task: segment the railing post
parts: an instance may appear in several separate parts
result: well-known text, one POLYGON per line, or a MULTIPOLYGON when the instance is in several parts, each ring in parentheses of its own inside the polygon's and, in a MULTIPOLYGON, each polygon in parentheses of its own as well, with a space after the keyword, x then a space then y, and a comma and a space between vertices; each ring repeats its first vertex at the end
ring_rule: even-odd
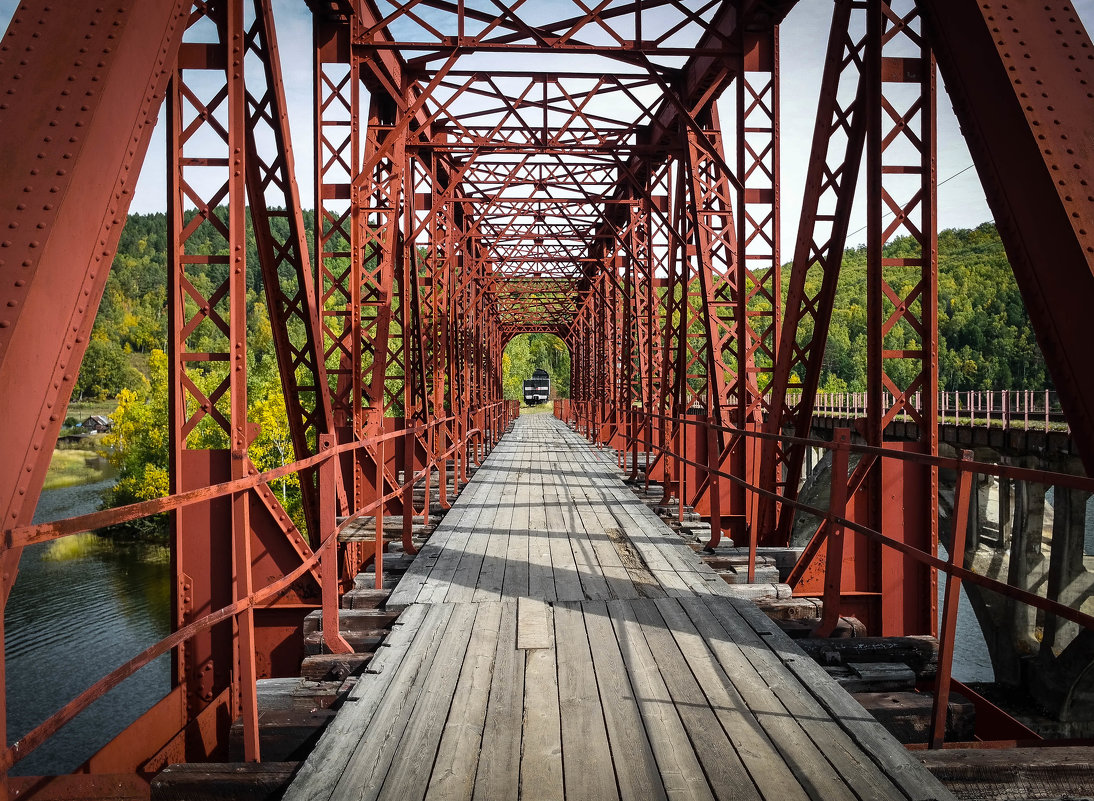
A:
MULTIPOLYGON (((718 434, 713 418, 708 413, 704 426, 706 435, 707 457, 708 492, 710 511, 710 539, 705 548, 712 552, 718 547, 721 537, 720 478, 718 472, 720 468, 720 451, 718 434)), ((751 574, 748 581, 752 581, 751 574)))
POLYGON ((1044 429, 1046 433, 1049 431, 1050 425, 1049 398, 1049 389, 1044 391, 1045 396, 1044 407, 1044 419, 1045 425, 1044 429))
POLYGON ((461 465, 461 483, 466 484, 469 479, 468 470, 470 455, 469 446, 470 448, 471 414, 469 410, 464 409, 461 414, 462 436, 460 449, 462 454, 461 465))
MULTIPOLYGON (((941 748, 944 742, 951 678, 955 634, 961 586, 961 579, 951 573, 946 574, 942 618, 939 625, 939 651, 935 693, 928 743, 930 748, 941 748)), ((951 567, 959 563, 963 565, 970 503, 972 499, 974 473, 964 467, 963 463, 972 459, 972 452, 963 449, 959 455, 952 519, 953 527, 948 562, 951 567)))
MULTIPOLYGON (((385 459, 386 441, 380 438, 376 446, 376 462, 375 477, 377 506, 374 517, 374 585, 375 589, 383 589, 383 562, 384 540, 383 535, 385 504, 384 498, 385 492, 384 467, 385 459)), ((380 437, 385 433, 382 412, 378 415, 380 437)))
POLYGON ((832 439, 835 446, 833 452, 829 508, 828 533, 826 547, 825 574, 822 619, 814 633, 815 637, 827 637, 835 628, 840 618, 840 599, 842 583, 844 540, 844 525, 839 521, 845 518, 848 489, 848 469, 850 430, 845 428, 837 428, 832 439))
MULTIPOLYGON (((418 553, 412 541, 413 521, 415 514, 413 495, 416 462, 417 438, 411 425, 411 419, 404 411, 403 423, 404 427, 403 442, 404 451, 403 466, 403 485, 401 493, 402 529, 401 533, 404 550, 409 556, 418 553)), ((428 481, 427 477, 424 507, 425 514, 428 514, 429 500, 428 481)))
MULTIPOLYGON (((244 759, 248 762, 257 762, 261 760, 258 725, 257 688, 257 672, 255 658, 255 632, 253 607, 249 606, 236 614, 236 643, 239 668, 240 710, 243 728, 244 759)), ((235 601, 243 600, 252 594, 252 565, 250 541, 250 490, 232 493, 234 555, 235 601)), ((247 459, 233 448, 232 459, 247 459)))
MULTIPOLYGON (((448 423, 438 420, 435 440, 437 444, 435 452, 437 454, 436 461, 436 467, 438 475, 438 483, 439 503, 442 508, 446 509, 450 508, 448 503, 447 492, 447 459, 446 454, 448 447, 448 423)), ((440 414, 444 413, 442 408, 440 414)))
MULTIPOLYGON (((320 465, 318 472, 319 488, 319 534, 322 551, 320 555, 320 567, 322 602, 322 627, 324 644, 331 653, 352 653, 353 649, 340 633, 339 607, 338 539, 334 534, 337 527, 336 511, 338 456, 333 455, 320 465)), ((319 437, 320 452, 331 450, 335 444, 333 435, 322 433, 319 437)))

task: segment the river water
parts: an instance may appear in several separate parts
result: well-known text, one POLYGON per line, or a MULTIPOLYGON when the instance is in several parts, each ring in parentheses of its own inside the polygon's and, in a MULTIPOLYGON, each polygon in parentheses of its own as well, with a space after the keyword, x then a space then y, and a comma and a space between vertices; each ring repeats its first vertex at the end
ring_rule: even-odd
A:
MULTIPOLYGON (((170 570, 167 548, 116 544, 90 534, 27 547, 20 561, 18 576, 6 609, 6 652, 9 741, 15 741, 87 687, 170 632, 170 570)), ((12 774, 33 775, 71 772, 167 692, 170 680, 170 656, 164 655, 106 695, 14 767, 12 774)), ((110 481, 42 492, 34 522, 44 522, 94 511, 110 481)))

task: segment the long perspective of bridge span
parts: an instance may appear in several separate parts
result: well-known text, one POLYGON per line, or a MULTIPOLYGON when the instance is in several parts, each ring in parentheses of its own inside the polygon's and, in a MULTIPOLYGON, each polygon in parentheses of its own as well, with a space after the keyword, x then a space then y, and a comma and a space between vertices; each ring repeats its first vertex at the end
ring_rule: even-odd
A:
POLYGON ((1094 442, 1094 47, 1072 2, 1009 0, 27 0, 14 9, 0 52, 0 799, 761 799, 765 801, 1053 799, 1091 795, 1094 779, 1094 537, 1087 533, 1094 442), (164 297, 165 367, 142 396, 151 488, 139 501, 44 522, 34 517, 92 335, 140 176, 164 166, 166 259, 164 297), (1053 388, 956 394, 939 385, 939 103, 952 104, 1053 388), (35 647, 54 643, 56 618, 95 601, 60 580, 11 621, 22 566, 44 549, 137 524, 167 530, 170 634, 124 653, 71 693, 35 647), (865 220, 865 380, 858 393, 819 393, 854 215, 865 220), (780 27, 796 14, 824 12, 825 61, 795 104, 815 119, 811 138, 780 124, 780 27), (555 335, 570 355, 568 387, 534 409, 504 396, 505 348, 523 335, 555 335), (108 702, 126 720, 67 765, 42 756, 108 702), (980 631, 995 682, 960 682, 953 669, 962 626, 980 631), (311 82, 312 147, 292 148, 293 88, 311 82), (311 22, 311 43, 277 44, 284 17, 311 22), (133 693, 134 682, 160 668, 168 680, 152 697, 133 693), (804 165, 804 186, 783 186, 783 154, 804 165), (267 460, 274 420, 285 419, 284 458, 267 460), (792 254, 780 252, 784 211, 798 220, 792 254), (28 711, 27 677, 43 687, 48 709, 28 711), (165 160, 146 157, 157 125, 166 132, 165 160), (273 416, 258 376, 276 374, 273 416), (312 175, 315 194, 303 198, 296 178, 312 175))

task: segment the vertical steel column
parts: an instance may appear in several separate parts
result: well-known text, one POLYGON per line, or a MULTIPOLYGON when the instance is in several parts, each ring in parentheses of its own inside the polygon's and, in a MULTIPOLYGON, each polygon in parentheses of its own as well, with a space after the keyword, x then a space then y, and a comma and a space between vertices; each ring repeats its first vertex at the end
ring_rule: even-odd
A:
MULTIPOLYGON (((255 433, 247 421, 247 344, 245 235, 246 169, 243 0, 195 7, 170 88, 168 109, 169 217, 168 281, 171 491, 180 492, 248 475, 247 449, 255 433), (207 239, 224 255, 206 255, 207 239), (208 167, 217 168, 217 178, 210 177, 208 167), (206 41, 213 30, 217 39, 206 41)), ((176 577, 174 619, 175 629, 251 593, 250 492, 241 492, 228 499, 176 510, 173 516, 172 551, 176 577)), ((246 758, 258 759, 253 612, 249 611, 178 648, 176 678, 186 688, 189 719, 229 690, 234 703, 233 716, 244 714, 246 758)), ((225 730, 214 737, 214 748, 224 748, 225 730)))
MULTIPOLYGON (((809 436, 816 392, 819 387, 826 341, 865 139, 866 121, 863 77, 865 30, 852 30, 852 0, 837 0, 833 15, 806 180, 806 184, 787 297, 785 318, 770 392, 771 404, 764 431, 775 436, 786 431, 801 439, 809 436), (787 396, 794 378, 802 383, 794 401, 787 396), (798 341, 802 330, 810 330, 809 338, 798 341)), ((766 441, 762 449, 761 483, 769 492, 780 491, 787 499, 796 499, 805 449, 766 441)), ((769 497, 760 500, 756 529, 758 538, 769 544, 787 544, 794 517, 792 506, 779 507, 769 497)))
MULTIPOLYGON (((254 432, 248 422, 247 353, 246 188, 246 95, 244 62, 246 53, 243 0, 225 0, 226 12, 225 40, 227 45, 228 176, 229 276, 227 281, 229 300, 229 378, 231 479, 244 479, 249 473, 248 448, 254 432)), ((255 662, 255 625, 253 608, 249 606, 235 617, 235 669, 238 697, 236 712, 242 717, 245 761, 258 761, 260 757, 258 734, 257 677, 255 662)), ((233 561, 235 601, 247 599, 252 591, 251 569, 250 492, 234 492, 232 499, 233 561)))
MULTIPOLYGON (((181 41, 191 2, 136 3, 123 1, 111 5, 20 3, 3 37, 0 60, 6 94, 0 108, 0 147, 7 165, 0 173, 0 196, 6 201, 6 227, 0 242, 0 446, 0 530, 30 524, 88 340, 148 144, 181 41)), ((22 549, 0 547, 0 744, 7 748, 7 696, 4 687, 4 608, 15 581, 22 549)), ((7 771, 0 768, 0 795, 7 795, 7 771)))
MULTIPOLYGON (((323 337, 322 354, 331 384, 329 388, 334 423, 341 429, 339 440, 361 435, 355 400, 360 397, 358 364, 360 335, 359 300, 361 249, 357 225, 358 205, 351 201, 360 168, 360 62, 350 45, 357 18, 322 17, 317 12, 313 19, 314 64, 315 226, 316 291, 323 337)), ((361 499, 356 494, 348 500, 355 509, 361 499)))
POLYGON ((628 206, 628 218, 626 230, 628 245, 624 263, 623 311, 623 337, 622 360, 625 372, 621 395, 622 399, 621 410, 625 416, 626 434, 626 452, 630 453, 631 465, 629 476, 632 481, 637 478, 640 435, 645 428, 645 417, 650 411, 650 398, 648 392, 647 369, 651 336, 650 315, 652 280, 649 216, 649 195, 638 194, 628 206))
MULTIPOLYGON (((294 174, 295 166, 272 9, 266 0, 254 0, 254 19, 246 35, 247 53, 258 58, 262 75, 249 74, 246 101, 247 186, 255 238, 285 401, 294 453, 299 460, 317 452, 319 435, 335 433, 324 359, 318 309, 299 192, 294 174), (273 155, 260 152, 259 139, 275 144, 273 155), (287 222, 287 234, 272 223, 276 218, 287 222)), ((318 490, 314 470, 300 475, 304 509, 312 546, 318 545, 317 524, 318 490)), ((343 509, 346 505, 344 491, 340 482, 337 489, 343 509)))
POLYGON ((745 314, 739 324, 747 333, 750 352, 745 354, 745 368, 756 375, 757 391, 746 399, 745 419, 756 418, 758 411, 769 411, 769 405, 764 396, 777 360, 781 319, 780 205, 779 54, 779 28, 775 26, 760 34, 742 31, 738 72, 736 81, 737 197, 737 257, 744 283, 741 289, 745 314))
POLYGON ((674 495, 683 503, 678 460, 670 456, 678 450, 681 426, 670 421, 684 416, 695 391, 690 383, 692 365, 699 361, 702 354, 690 341, 689 330, 693 292, 689 266, 687 228, 688 220, 686 164, 677 160, 674 165, 675 186, 671 195, 669 218, 665 228, 668 238, 666 268, 668 283, 666 291, 659 401, 657 410, 660 417, 659 441, 663 452, 662 460, 664 493, 662 503, 667 504, 674 495))
MULTIPOLYGON (((868 10, 867 168, 868 400, 865 437, 870 445, 937 455, 937 265, 935 125, 935 63, 917 6, 909 1, 871 4, 868 10), (884 428, 899 415, 906 415, 918 425, 919 438, 913 443, 884 443, 884 428), (897 236, 906 237, 900 256, 891 253, 886 247, 897 236), (914 407, 916 392, 922 396, 921 408, 914 407)), ((874 527, 933 555, 937 546, 937 470, 889 460, 873 470, 868 480, 869 518, 874 527)), ((889 549, 884 549, 873 569, 880 616, 878 633, 884 635, 933 634, 936 599, 934 571, 889 549)))

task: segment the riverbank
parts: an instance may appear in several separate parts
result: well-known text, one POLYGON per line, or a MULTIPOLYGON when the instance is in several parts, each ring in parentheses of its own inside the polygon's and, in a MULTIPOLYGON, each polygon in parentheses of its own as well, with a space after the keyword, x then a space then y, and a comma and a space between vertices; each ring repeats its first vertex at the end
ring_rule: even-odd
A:
POLYGON ((114 477, 114 470, 107 460, 95 451, 83 449, 54 449, 42 490, 52 490, 104 482, 108 482, 114 477))

